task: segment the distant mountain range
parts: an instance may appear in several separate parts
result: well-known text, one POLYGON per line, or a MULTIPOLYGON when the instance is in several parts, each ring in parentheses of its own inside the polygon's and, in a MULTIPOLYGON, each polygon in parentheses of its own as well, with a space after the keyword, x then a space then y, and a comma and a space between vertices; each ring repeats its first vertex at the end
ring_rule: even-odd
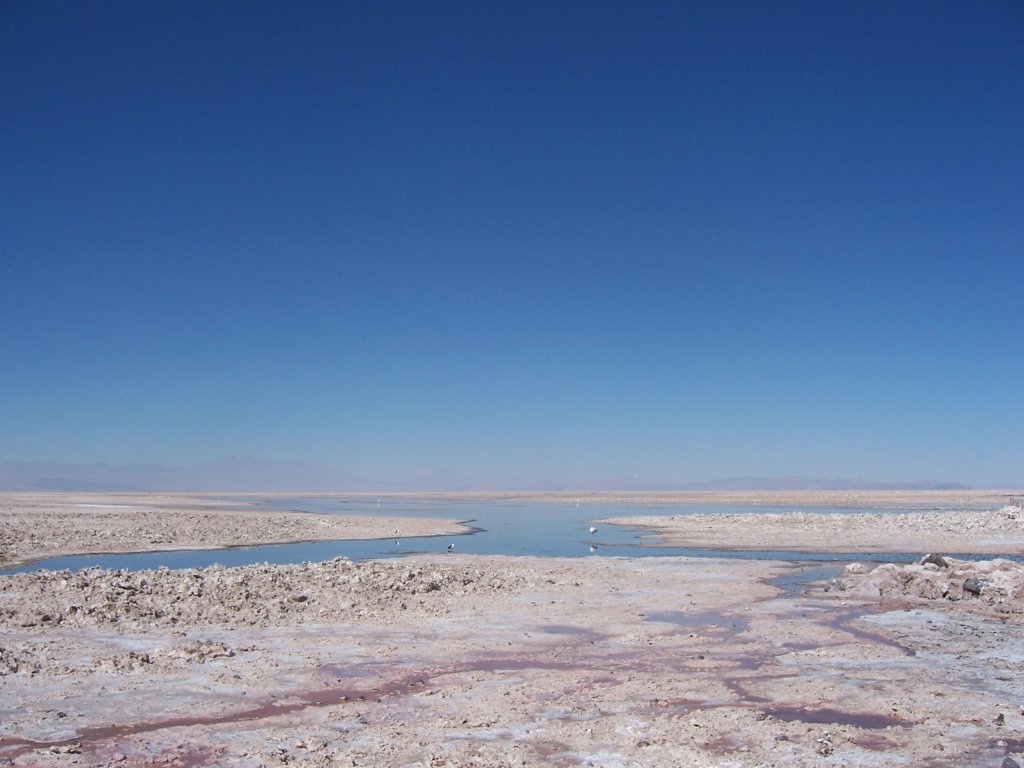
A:
POLYGON ((953 482, 930 480, 903 482, 892 482, 855 479, 827 479, 796 477, 762 478, 753 477, 742 477, 714 480, 690 488, 694 490, 716 490, 731 491, 762 490, 766 491, 831 490, 969 490, 969 486, 953 482))
POLYGON ((793 477, 738 477, 691 483, 649 481, 633 476, 623 476, 583 482, 548 481, 535 483, 514 483, 513 487, 485 485, 468 481, 444 469, 432 469, 400 482, 381 482, 358 477, 320 463, 301 461, 274 461, 245 457, 230 457, 186 467, 171 467, 143 464, 24 462, 0 461, 0 491, 67 491, 272 492, 391 491, 475 491, 498 490, 564 491, 573 490, 606 491, 744 491, 751 490, 788 491, 811 490, 964 490, 970 487, 958 483, 932 480, 905 482, 793 477))
POLYGON ((565 491, 578 490, 596 491, 675 492, 702 491, 800 491, 823 490, 839 491, 846 490, 967 490, 971 487, 953 482, 931 480, 915 481, 881 481, 858 479, 837 479, 809 478, 797 476, 775 477, 737 477, 685 483, 648 480, 632 476, 607 479, 598 479, 587 483, 567 484, 551 483, 537 490, 565 491))

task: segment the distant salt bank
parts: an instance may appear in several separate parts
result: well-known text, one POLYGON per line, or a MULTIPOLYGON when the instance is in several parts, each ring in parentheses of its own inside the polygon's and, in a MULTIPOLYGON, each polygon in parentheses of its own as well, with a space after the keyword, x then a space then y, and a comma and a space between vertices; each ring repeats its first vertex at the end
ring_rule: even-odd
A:
POLYGON ((832 514, 798 512, 769 512, 754 514, 688 514, 668 516, 636 516, 605 518, 600 523, 640 527, 650 531, 650 536, 665 546, 730 550, 782 550, 827 553, 955 552, 965 554, 1024 555, 1024 507, 1007 505, 995 510, 948 510, 921 512, 875 512, 832 514))
POLYGON ((103 496, 18 493, 0 495, 0 569, 39 559, 72 554, 120 553, 188 549, 207 549, 313 541, 348 540, 459 534, 471 530, 456 520, 348 515, 344 516, 248 509, 236 499, 222 500, 208 497, 135 494, 103 496))

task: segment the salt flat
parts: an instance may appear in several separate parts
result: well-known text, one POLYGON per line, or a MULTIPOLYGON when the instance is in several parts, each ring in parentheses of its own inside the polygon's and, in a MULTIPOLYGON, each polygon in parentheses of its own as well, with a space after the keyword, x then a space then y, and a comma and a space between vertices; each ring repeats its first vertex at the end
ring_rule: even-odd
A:
POLYGON ((512 558, 438 554, 380 561, 125 572, 42 572, 0 577, 0 757, 14 765, 425 765, 996 766, 1024 751, 1024 687, 1017 670, 1024 653, 1019 568, 1013 563, 964 563, 842 568, 806 592, 772 581, 795 571, 785 562, 703 558, 512 558), (968 577, 978 580, 978 593, 963 588, 968 577))

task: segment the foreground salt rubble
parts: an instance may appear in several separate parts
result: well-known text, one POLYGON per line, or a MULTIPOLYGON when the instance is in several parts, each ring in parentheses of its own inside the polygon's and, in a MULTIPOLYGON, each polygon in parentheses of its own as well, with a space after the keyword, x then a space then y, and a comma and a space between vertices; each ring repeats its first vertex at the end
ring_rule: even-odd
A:
POLYGON ((410 565, 402 561, 368 561, 359 565, 341 557, 322 563, 198 568, 133 572, 95 568, 78 571, 37 571, 2 578, 3 591, 0 595, 0 624, 16 627, 110 629, 121 633, 159 628, 215 626, 281 627, 311 622, 387 619, 404 610, 436 615, 446 612, 456 599, 474 593, 502 594, 521 586, 528 572, 518 569, 486 569, 442 563, 410 565))
MULTIPOLYGON (((378 561, 129 572, 95 569, 0 576, 0 765, 27 766, 405 766, 778 766, 1001 766, 1024 761, 1024 625, 1020 563, 997 558, 979 562, 936 555, 912 565, 839 564, 812 589, 793 585, 798 570, 791 563, 703 558, 596 558, 567 560, 437 554, 378 561)), ((1019 534, 1017 512, 949 510, 932 519, 957 544, 967 540, 1004 546, 1019 534)), ((771 528, 750 529, 750 515, 711 523, 725 537, 749 536, 790 549, 787 534, 816 519, 773 519, 771 528)), ((900 527, 913 517, 901 517, 897 526, 870 534, 907 552, 924 526, 900 527)), ((846 546, 891 517, 844 529, 846 546)), ((228 516, 250 533, 264 527, 265 519, 228 516)), ((47 519, 40 504, 31 527, 42 531, 47 519)), ((963 552, 955 546, 920 551, 963 552)), ((72 512, 61 520, 83 525, 72 512)))
POLYGON ((353 563, 341 558, 320 564, 147 571, 40 572, 0 578, 0 760, 15 766, 296 766, 379 765, 478 766, 535 765, 654 766, 1000 765, 1024 752, 1021 611, 1008 605, 1013 563, 970 563, 853 569, 839 576, 846 590, 781 592, 768 581, 789 572, 786 563, 677 558, 571 560, 425 555, 396 561, 353 563), (920 601, 907 610, 907 586, 932 573, 988 580, 979 594, 920 601))

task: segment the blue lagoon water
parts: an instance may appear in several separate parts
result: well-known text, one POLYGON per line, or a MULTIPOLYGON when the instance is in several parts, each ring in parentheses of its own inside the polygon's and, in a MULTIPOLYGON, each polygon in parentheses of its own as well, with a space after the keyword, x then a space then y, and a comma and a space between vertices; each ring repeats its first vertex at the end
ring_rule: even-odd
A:
MULTIPOLYGON (((450 536, 418 537, 378 539, 312 542, 217 549, 55 557, 8 570, 1 573, 70 569, 77 570, 92 567, 133 570, 198 567, 214 565, 235 566, 262 563, 280 564, 323 561, 342 556, 356 561, 397 557, 418 553, 445 553, 452 544, 456 553, 493 555, 559 557, 593 557, 706 556, 781 560, 846 561, 853 559, 907 562, 920 557, 920 553, 869 555, 807 553, 796 551, 707 550, 659 546, 648 530, 593 522, 605 517, 722 513, 749 514, 784 511, 794 511, 795 507, 669 504, 546 503, 496 500, 457 500, 423 497, 298 497, 273 497, 258 502, 255 508, 289 510, 325 514, 458 519, 473 527, 470 533, 450 536), (588 532, 591 525, 599 527, 595 534, 588 532)), ((800 507, 800 511, 833 514, 872 511, 886 511, 897 514, 906 510, 867 510, 862 508, 800 507)))

